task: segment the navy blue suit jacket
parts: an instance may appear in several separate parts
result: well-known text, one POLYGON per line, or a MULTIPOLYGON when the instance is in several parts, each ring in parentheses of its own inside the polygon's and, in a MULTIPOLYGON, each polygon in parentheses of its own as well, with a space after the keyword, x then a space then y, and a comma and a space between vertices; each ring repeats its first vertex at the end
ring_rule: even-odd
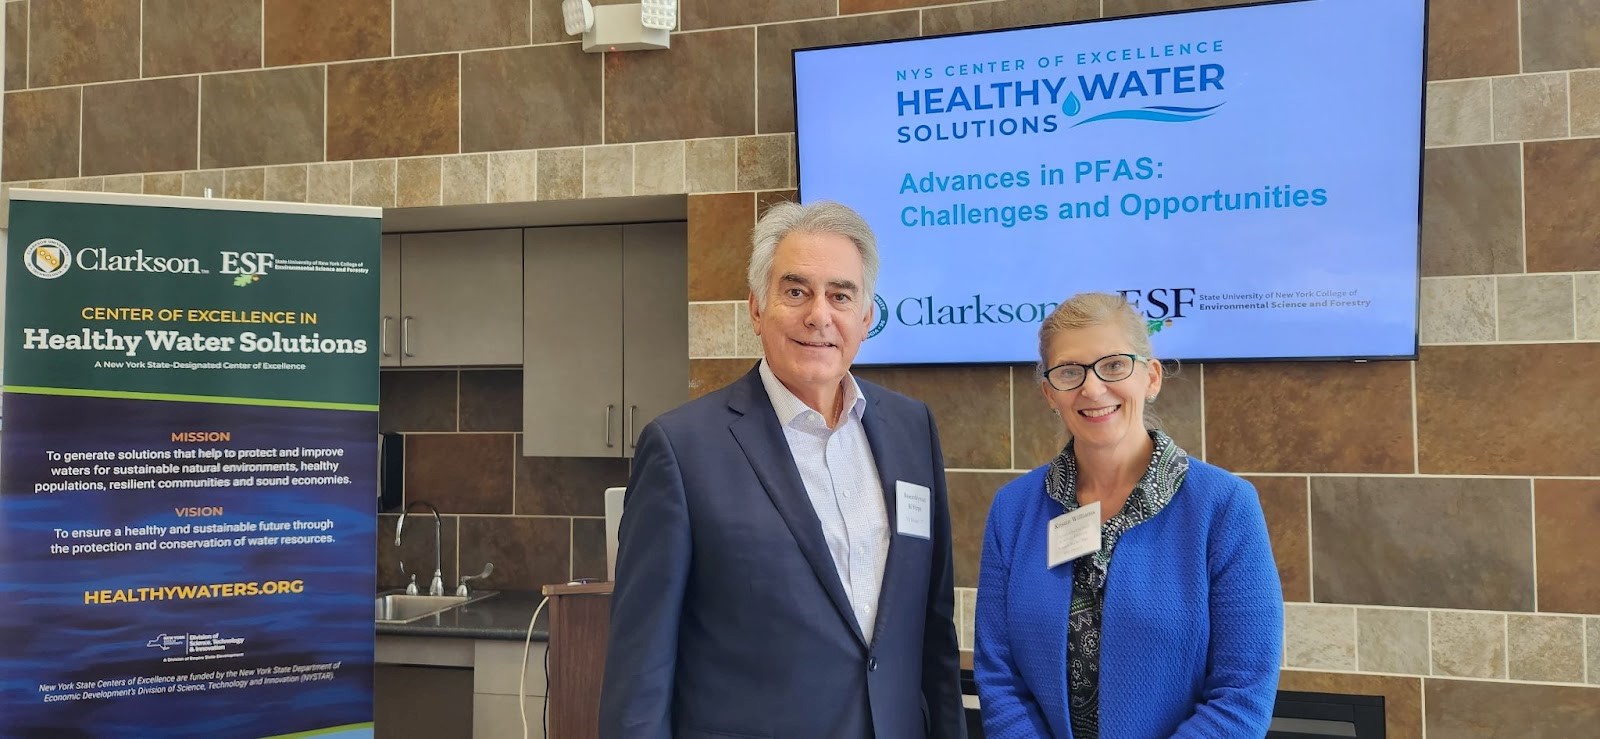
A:
POLYGON ((817 519, 757 369, 738 381, 659 417, 643 430, 635 456, 621 524, 600 720, 601 737, 795 737, 809 739, 964 737, 957 639, 953 622, 952 553, 942 455, 933 418, 924 404, 858 379, 868 405, 863 421, 885 494, 891 537, 872 644, 863 640, 817 519), (931 539, 896 535, 896 481, 925 485, 934 494, 931 539))

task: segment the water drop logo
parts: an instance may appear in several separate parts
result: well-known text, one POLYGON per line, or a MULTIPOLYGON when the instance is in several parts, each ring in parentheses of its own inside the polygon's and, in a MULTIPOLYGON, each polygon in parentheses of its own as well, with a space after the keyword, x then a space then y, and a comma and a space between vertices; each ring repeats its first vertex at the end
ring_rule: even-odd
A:
POLYGON ((1061 109, 1063 113, 1069 117, 1075 116, 1082 110, 1082 104, 1076 93, 1069 92, 1069 94, 1062 104, 1061 109))

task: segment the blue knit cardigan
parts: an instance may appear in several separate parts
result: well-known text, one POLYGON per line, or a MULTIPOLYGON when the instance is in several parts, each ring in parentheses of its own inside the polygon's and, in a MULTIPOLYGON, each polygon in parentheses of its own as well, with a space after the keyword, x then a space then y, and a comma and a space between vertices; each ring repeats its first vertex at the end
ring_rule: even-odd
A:
MULTIPOLYGON (((1227 739, 1265 736, 1274 704, 1283 646, 1282 592, 1259 500, 1251 484, 1215 466, 1191 458, 1186 478, 1171 502, 1154 517, 1125 532, 1114 548, 1104 602, 1100 683, 1100 734, 1108 739, 1213 737, 1227 739)), ((1067 701, 1067 614, 1073 585, 1072 562, 1047 569, 1047 523, 1064 510, 1044 492, 1045 465, 1013 481, 998 491, 987 520, 975 615, 975 669, 986 739, 1071 737, 1067 701)))

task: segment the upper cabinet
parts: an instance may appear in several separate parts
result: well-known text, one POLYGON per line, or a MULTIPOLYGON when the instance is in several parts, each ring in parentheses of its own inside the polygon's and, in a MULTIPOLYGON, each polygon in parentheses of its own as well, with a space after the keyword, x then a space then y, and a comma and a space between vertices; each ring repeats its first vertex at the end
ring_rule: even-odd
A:
POLYGON ((657 416, 687 400, 688 369, 686 227, 680 223, 526 229, 524 233, 524 455, 535 456, 592 457, 631 457, 642 428, 657 416))
POLYGON ((523 253, 521 229, 385 235, 382 249, 380 366, 407 366, 514 365, 522 363, 523 253))

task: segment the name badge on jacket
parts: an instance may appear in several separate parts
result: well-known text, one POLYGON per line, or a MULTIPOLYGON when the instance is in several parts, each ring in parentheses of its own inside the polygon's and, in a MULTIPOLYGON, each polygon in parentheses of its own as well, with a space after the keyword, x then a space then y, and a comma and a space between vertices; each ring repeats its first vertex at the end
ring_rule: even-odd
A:
POLYGON ((1097 501, 1056 517, 1049 522, 1048 551, 1048 567, 1053 568, 1089 553, 1097 552, 1101 547, 1100 503, 1097 501))
POLYGON ((932 505, 930 488, 905 481, 896 481, 897 501, 897 522, 898 534, 925 539, 931 539, 931 515, 932 505))

